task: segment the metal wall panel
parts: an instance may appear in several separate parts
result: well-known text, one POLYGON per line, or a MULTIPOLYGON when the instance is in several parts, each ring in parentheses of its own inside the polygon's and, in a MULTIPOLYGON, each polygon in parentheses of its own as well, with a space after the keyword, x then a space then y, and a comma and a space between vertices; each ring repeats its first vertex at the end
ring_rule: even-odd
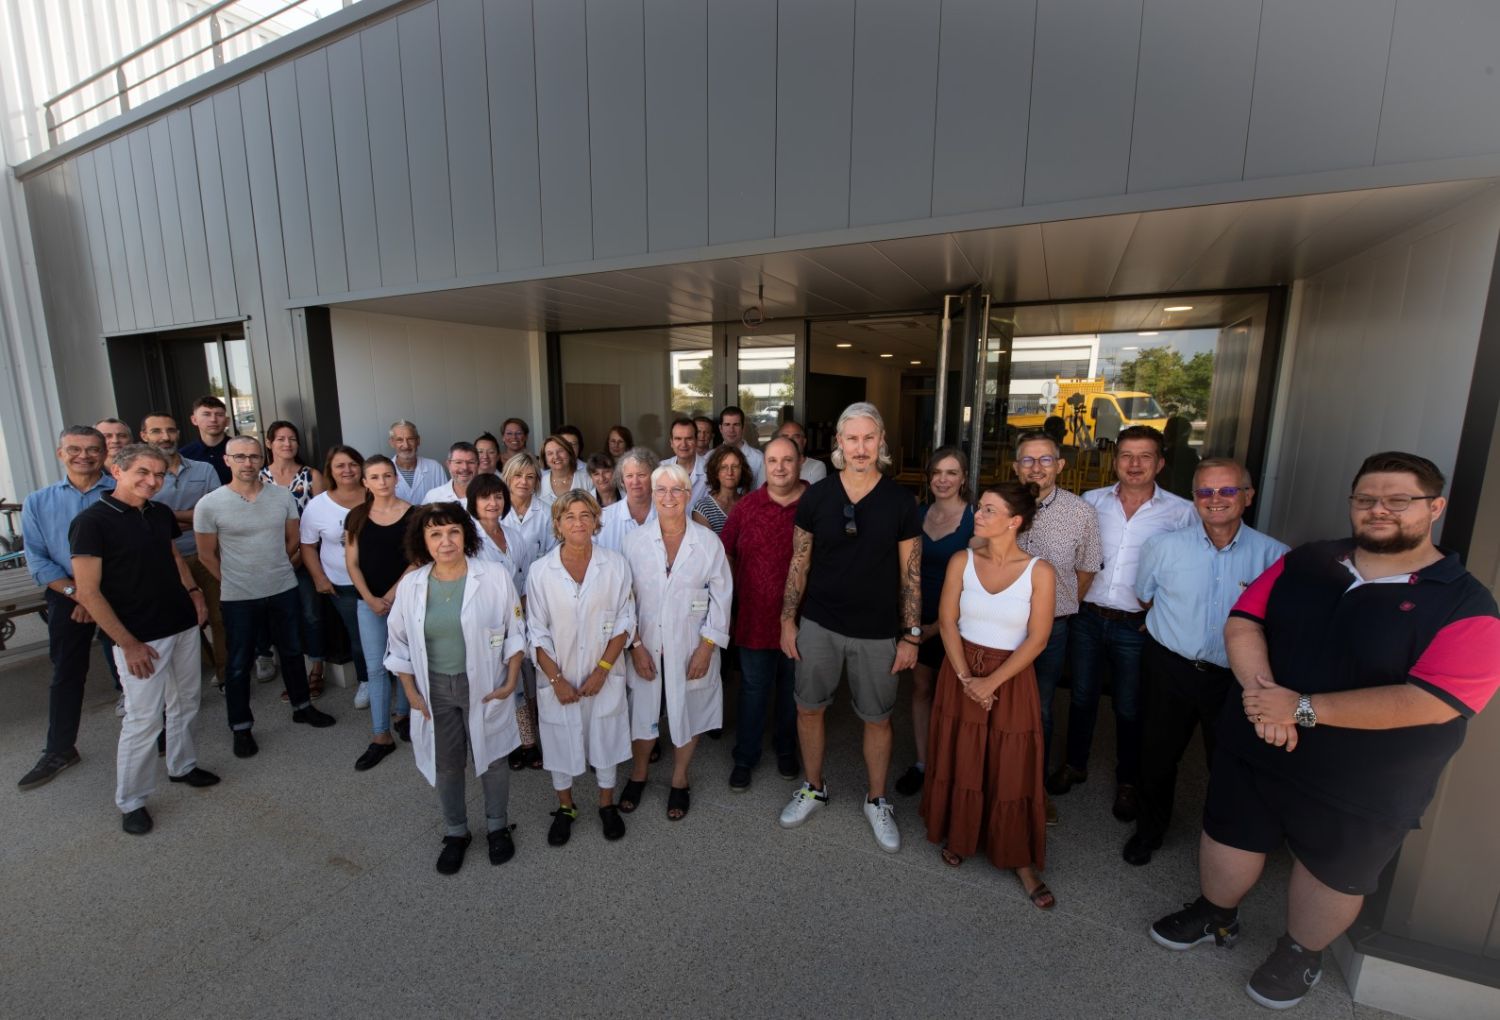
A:
MULTIPOLYGON (((230 258, 239 310, 253 319, 247 326, 247 334, 255 338, 250 345, 258 390, 269 389, 269 332, 272 327, 262 295, 261 271, 252 198, 251 169, 248 159, 246 125, 242 112, 241 89, 233 88, 216 94, 212 101, 212 118, 215 130, 208 138, 217 138, 217 157, 223 183, 230 258)), ((262 411, 274 406, 270 393, 259 393, 262 411)), ((275 319, 284 320, 287 316, 278 311, 275 319)))
POLYGON ((190 109, 173 110, 165 122, 169 137, 172 165, 170 178, 164 174, 175 194, 185 262, 189 300, 189 315, 179 321, 206 321, 215 318, 213 282, 210 270, 209 254, 190 109))
POLYGON ((593 244, 589 122, 589 90, 586 71, 581 73, 580 63, 586 64, 587 45, 584 0, 553 0, 533 7, 544 261, 549 264, 585 261, 592 257, 593 244))
POLYGON ((588 0, 586 11, 591 194, 593 217, 593 256, 598 259, 647 251, 646 123, 645 111, 644 14, 640 0, 588 0))
POLYGON ((855 225, 923 219, 931 214, 941 11, 941 0, 867 0, 860 4, 855 34, 849 197, 849 223, 855 225))
POLYGON ((334 152, 338 175, 338 195, 343 231, 343 246, 349 289, 356 292, 378 288, 381 284, 381 265, 369 130, 367 122, 364 76, 360 35, 344 37, 328 47, 327 56, 334 152))
POLYGON ((216 118, 217 102, 215 98, 198 103, 190 108, 199 187, 202 205, 215 317, 237 316, 242 306, 238 291, 225 195, 227 180, 221 159, 216 118))
POLYGON ((115 212, 123 243, 125 271, 129 280, 134 315, 132 328, 143 328, 151 325, 155 314, 147 274, 145 250, 142 238, 139 211, 127 134, 102 148, 109 155, 98 164, 108 169, 115 212))
POLYGON ((373 26, 361 33, 365 98, 382 282, 386 286, 410 284, 417 280, 411 185, 408 167, 407 139, 400 69, 401 58, 396 23, 393 19, 373 26))
POLYGON ((944 0, 941 13, 940 63, 934 144, 932 214, 937 216, 1022 205, 1024 190, 1037 0, 944 0))
MULTIPOLYGON (((262 78, 268 105, 270 137, 266 139, 274 171, 272 176, 274 207, 279 218, 279 236, 285 264, 285 282, 291 297, 310 297, 318 292, 307 186, 307 171, 303 144, 295 66, 289 63, 270 68, 262 78)), ((254 90, 258 98, 261 89, 258 85, 254 90)), ((245 114, 248 122, 251 111, 247 108, 245 114)))
POLYGON ((1130 155, 1131 128, 1142 17, 1141 0, 1054 0, 1038 8, 1024 200, 1028 206, 1125 192, 1130 155))
MULTIPOLYGON (((115 286, 112 276, 103 218, 100 205, 93 153, 83 153, 72 164, 76 177, 76 183, 84 215, 89 257, 92 270, 93 289, 100 311, 101 322, 104 332, 114 332, 122 329, 117 311, 115 286)), ((38 227, 44 231, 48 225, 34 221, 34 237, 38 227)))
POLYGON ((1132 132, 1128 188, 1134 192, 1238 180, 1243 171, 1253 85, 1260 14, 1259 4, 1235 0, 1146 0, 1141 35, 1141 54, 1132 132))
POLYGON ((537 101, 531 0, 485 0, 484 19, 498 267, 504 269, 539 265, 543 262, 541 200, 537 129, 537 101))
POLYGON ((853 0, 828 0, 818 4, 786 4, 778 10, 777 92, 776 235, 787 235, 847 227, 849 218, 850 148, 855 7, 853 0))
POLYGON ((175 177, 175 161, 168 123, 165 119, 152 122, 146 132, 153 170, 152 178, 162 247, 164 253, 172 322, 183 323, 195 321, 192 304, 192 288, 188 271, 186 247, 175 177))
POLYGON ((1264 0, 1254 91, 1244 176, 1248 179, 1369 165, 1374 161, 1387 62, 1391 47, 1395 0, 1328 0, 1312 5, 1298 0, 1264 0))
POLYGON ((442 75, 442 61, 436 4, 430 3, 401 15, 397 20, 401 63, 400 81, 404 103, 418 280, 451 279, 455 273, 453 210, 449 178, 442 75))
POLYGON ((645 117, 649 226, 649 247, 654 251, 696 247, 708 244, 708 0, 647 0, 644 11, 646 112, 645 117))
POLYGON ((337 157, 334 135, 327 50, 317 50, 295 61, 297 95, 299 100, 306 192, 316 274, 317 293, 338 293, 348 290, 348 275, 345 250, 337 157))
POLYGON ((483 0, 439 0, 438 9, 442 57, 442 93, 446 116, 446 133, 456 276, 462 277, 495 272, 497 265, 494 186, 491 162, 492 145, 488 103, 483 0))
POLYGON ((162 233, 162 224, 155 184, 155 170, 148 125, 143 125, 126 136, 132 180, 135 193, 135 208, 140 228, 140 238, 145 258, 146 277, 151 297, 151 316, 148 325, 169 325, 174 322, 171 293, 162 233))
POLYGON ((1397 6, 1381 111, 1376 163, 1391 163, 1487 153, 1500 149, 1500 74, 1494 74, 1497 42, 1500 38, 1500 5, 1489 3, 1453 3, 1448 0, 1405 0, 1397 6))
POLYGON ((777 133, 777 5, 775 0, 709 0, 708 21, 709 244, 773 236, 776 209, 777 133))

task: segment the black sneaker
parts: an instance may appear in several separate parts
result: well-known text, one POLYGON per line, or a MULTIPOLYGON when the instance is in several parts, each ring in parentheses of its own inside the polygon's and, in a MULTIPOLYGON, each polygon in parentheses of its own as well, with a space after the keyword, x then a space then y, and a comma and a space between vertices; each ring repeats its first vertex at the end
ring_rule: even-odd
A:
POLYGON ((1129 823, 1136 821, 1139 811, 1139 797, 1137 789, 1133 784, 1118 784, 1112 810, 1113 815, 1120 821, 1129 823))
POLYGON ((625 824, 617 806, 613 805, 598 808, 601 819, 603 835, 606 840, 615 841, 624 837, 626 831, 625 824))
POLYGON ((37 763, 18 783, 18 788, 23 791, 37 788, 51 781, 61 771, 77 763, 81 760, 76 748, 71 750, 66 754, 43 753, 37 763))
POLYGON ((514 856, 515 848, 509 827, 499 830, 488 832, 488 850, 490 863, 497 866, 506 863, 514 856))
POLYGON ((783 779, 796 780, 800 775, 799 765, 795 754, 785 756, 778 756, 778 773, 783 779))
POLYGON ((570 839, 572 823, 577 819, 577 810, 573 807, 560 807, 552 813, 554 820, 549 828, 547 840, 550 846, 560 847, 566 844, 570 839))
POLYGON ((1286 1009, 1295 1006, 1321 979, 1321 952, 1304 949, 1285 933, 1277 941, 1276 947, 1264 962, 1254 972, 1246 986, 1246 991, 1250 998, 1260 1005, 1272 1009, 1286 1009))
POLYGON ((125 833, 135 835, 143 835, 148 833, 152 830, 153 822, 146 808, 141 807, 122 815, 122 829, 125 833))
POLYGON ((471 834, 460 837, 447 836, 443 838, 443 848, 436 862, 436 869, 440 874, 447 875, 455 874, 461 869, 467 849, 472 840, 471 834))
POLYGON ((236 757, 243 758, 253 757, 258 751, 258 745, 250 730, 236 730, 233 734, 233 753, 236 757))
POLYGON ((1158 944, 1171 950, 1187 950, 1201 943, 1211 940, 1220 948, 1228 948, 1239 938, 1240 926, 1236 910, 1230 911, 1227 918, 1201 895, 1195 902, 1185 904, 1185 909, 1163 917, 1150 926, 1150 936, 1158 944))
POLYGON ((911 796, 921 792, 925 781, 925 771, 914 765, 907 769, 905 773, 897 779, 894 785, 897 793, 906 796, 911 796))
POLYGON ((171 783, 184 783, 194 788, 206 788, 217 784, 221 781, 219 776, 207 770, 194 766, 190 771, 180 776, 168 776, 171 783))
POLYGON ((744 792, 750 788, 752 780, 752 770, 746 766, 736 764, 732 769, 729 779, 729 788, 734 792, 744 792))
POLYGON ((410 716, 392 721, 392 730, 405 742, 411 743, 410 726, 410 716))
POLYGON ((294 710, 292 717, 294 723, 310 725, 315 728, 324 728, 333 726, 337 719, 309 704, 303 708, 294 710))

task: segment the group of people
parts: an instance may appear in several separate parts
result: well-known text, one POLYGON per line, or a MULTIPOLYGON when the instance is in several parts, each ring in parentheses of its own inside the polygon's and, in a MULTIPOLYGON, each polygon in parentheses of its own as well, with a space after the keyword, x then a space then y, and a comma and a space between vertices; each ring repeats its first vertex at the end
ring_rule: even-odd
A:
POLYGON ((1238 904, 1284 841, 1294 854, 1286 932, 1246 988, 1263 1006, 1295 1005, 1321 974, 1321 951, 1346 928, 1431 797, 1440 771, 1500 682, 1500 618, 1488 591, 1431 540, 1444 506, 1442 473, 1425 457, 1377 453, 1353 477, 1350 538, 1289 549, 1243 522, 1255 489, 1243 464, 1217 456, 1196 462, 1188 500, 1163 489, 1164 437, 1151 427, 1127 427, 1114 442, 1116 484, 1076 495, 1058 486, 1066 451, 1045 431, 1019 437, 1012 478, 971 493, 969 461, 955 446, 932 453, 920 502, 893 480, 883 419, 871 403, 851 404, 838 419, 831 468, 806 456, 806 432, 788 420, 762 448, 746 440, 743 410, 673 421, 664 459, 616 425, 591 457, 577 428, 561 426, 533 453, 523 420, 449 448, 445 466, 422 456, 415 424, 393 423, 390 458, 335 444, 317 471, 302 460, 300 433, 289 421, 272 423, 264 439, 227 435, 223 402, 205 396, 192 409, 199 440, 185 447, 171 415, 146 415, 137 438, 117 420, 65 429, 57 449, 67 477, 27 498, 23 520, 31 572, 46 588, 53 671, 46 751, 19 785, 36 788, 73 763, 90 645, 101 630, 124 691, 115 798, 127 833, 149 832, 155 743, 171 781, 209 787, 219 779, 198 764, 191 726, 200 702, 200 629, 207 625, 237 757, 256 754, 250 684, 274 648, 293 721, 322 729, 322 604, 331 603, 356 649, 356 707, 371 710, 371 741, 354 768, 369 771, 408 740, 420 773, 436 788, 445 829, 436 870, 456 873, 471 842, 463 773, 471 768, 483 788, 489 860, 501 865, 516 853, 507 813, 511 770, 546 769, 558 802, 546 840, 562 847, 578 819, 574 780, 593 772, 602 836, 621 839, 667 737, 673 753, 664 814, 676 822, 691 812, 691 765, 701 736, 723 730, 725 672, 739 673, 730 790, 750 788, 769 733, 779 775, 802 780, 778 818, 786 829, 805 824, 831 802, 825 775, 825 716, 844 680, 863 731, 864 813, 879 848, 896 853, 902 843, 888 791, 900 677, 909 672, 916 759, 892 785, 918 801, 927 836, 950 867, 976 854, 1015 874, 1030 903, 1045 911, 1057 902, 1042 876, 1057 800, 1086 780, 1101 696, 1108 680, 1115 724, 1114 816, 1134 826, 1121 855, 1145 866, 1170 832, 1179 762, 1198 731, 1212 766, 1199 847, 1201 896, 1151 925, 1151 938, 1170 949, 1235 941, 1238 904), (1065 670, 1070 680, 1065 747, 1053 753, 1053 707, 1065 670))

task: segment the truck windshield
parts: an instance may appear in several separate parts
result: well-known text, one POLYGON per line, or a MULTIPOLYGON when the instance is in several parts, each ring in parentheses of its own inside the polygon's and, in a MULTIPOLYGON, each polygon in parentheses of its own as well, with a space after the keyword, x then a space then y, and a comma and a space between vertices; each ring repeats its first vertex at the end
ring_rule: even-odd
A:
POLYGON ((1126 419, 1133 420, 1155 419, 1167 417, 1164 412, 1152 396, 1120 396, 1116 398, 1126 419))

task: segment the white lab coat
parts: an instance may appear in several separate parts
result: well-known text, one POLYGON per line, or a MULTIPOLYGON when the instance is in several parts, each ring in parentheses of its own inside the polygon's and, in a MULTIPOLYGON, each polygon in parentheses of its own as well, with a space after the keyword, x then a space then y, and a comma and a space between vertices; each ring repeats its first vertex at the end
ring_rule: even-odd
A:
MULTIPOLYGON (((469 736, 476 776, 482 775, 494 761, 506 756, 521 743, 513 696, 484 703, 482 699, 506 682, 506 661, 527 647, 519 596, 507 570, 470 557, 464 588, 460 619, 466 646, 466 670, 470 693, 469 736)), ((388 619, 388 644, 383 666, 392 673, 411 674, 424 701, 430 701, 425 626, 429 577, 433 569, 430 563, 402 577, 388 619)), ((415 710, 411 715, 411 741, 418 768, 429 783, 436 785, 434 724, 415 710)))
MULTIPOLYGON (((576 584, 562 564, 560 545, 532 566, 527 584, 527 614, 528 645, 535 660, 536 650, 546 651, 568 682, 580 687, 615 636, 635 630, 635 612, 629 567, 622 555, 595 545, 582 585, 576 584)), ((590 768, 608 768, 630 758, 630 722, 626 702, 625 655, 622 650, 598 695, 565 705, 559 701, 538 664, 537 697, 539 731, 546 770, 578 776, 590 768)))
POLYGON ((627 501, 623 499, 603 509, 601 521, 601 530, 595 538, 596 544, 617 552, 623 552, 625 538, 636 530, 653 524, 656 520, 656 510, 653 501, 649 506, 645 522, 637 524, 630 512, 627 501))
POLYGON ((518 593, 524 593, 527 573, 536 554, 534 544, 516 528, 508 524, 502 519, 500 526, 508 547, 504 551, 494 542, 475 518, 474 525, 480 540, 480 547, 476 554, 477 558, 487 562, 501 564, 507 570, 518 593))
POLYGON ((537 561, 548 551, 558 543, 552 528, 550 505, 543 503, 539 498, 533 497, 525 517, 519 517, 513 507, 502 520, 503 524, 518 531, 530 551, 528 565, 537 561))
POLYGON ((448 476, 444 467, 435 460, 419 456, 414 467, 413 478, 409 485, 398 467, 397 474, 396 496, 414 505, 421 505, 426 502, 426 495, 428 491, 444 484, 448 481, 448 476))
POLYGON ((666 567, 666 550, 659 525, 641 527, 626 538, 623 550, 631 571, 636 603, 636 634, 657 667, 657 679, 645 680, 636 673, 632 656, 626 655, 633 739, 645 740, 657 737, 662 701, 665 697, 672 740, 680 747, 702 732, 722 726, 721 648, 727 643, 733 583, 723 545, 712 530, 689 520, 670 573, 666 567), (715 643, 707 673, 699 680, 687 681, 687 663, 705 636, 715 643))
MULTIPOLYGON (((541 502, 550 516, 552 504, 556 502, 558 496, 554 493, 551 482, 552 474, 551 468, 542 472, 535 499, 541 502)), ((581 461, 571 480, 572 489, 585 491, 592 496, 597 496, 591 477, 581 461)))

